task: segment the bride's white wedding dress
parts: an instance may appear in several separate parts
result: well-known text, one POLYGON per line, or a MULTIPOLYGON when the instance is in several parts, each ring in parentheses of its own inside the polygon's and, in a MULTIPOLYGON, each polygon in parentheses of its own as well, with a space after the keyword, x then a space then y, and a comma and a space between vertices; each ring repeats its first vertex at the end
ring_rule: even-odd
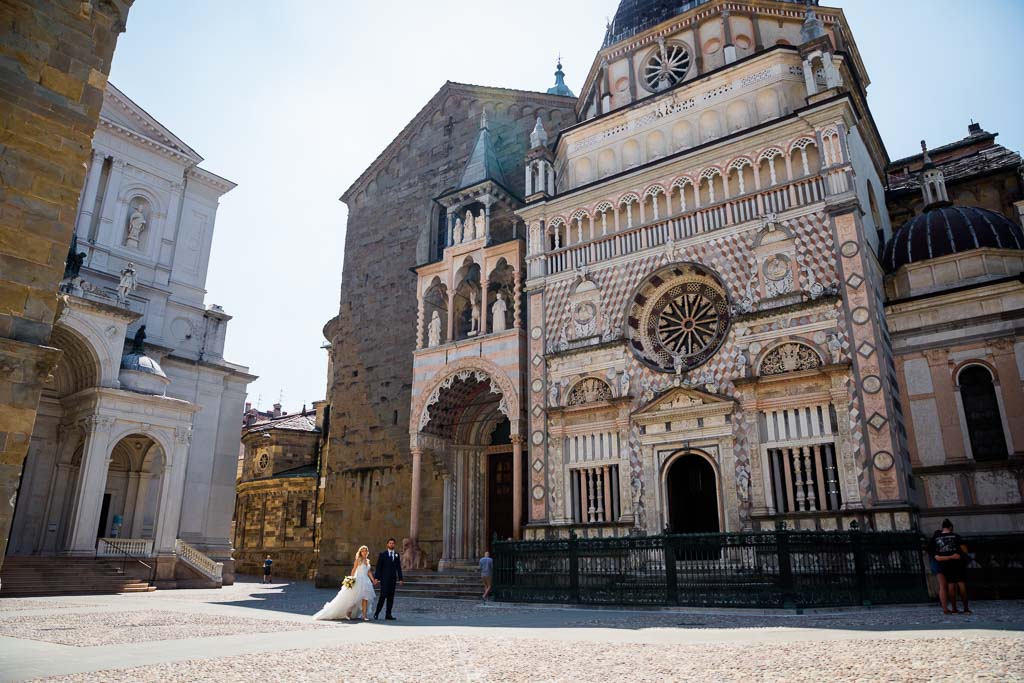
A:
POLYGON ((376 596, 372 583, 368 575, 369 567, 368 563, 358 567, 355 574, 355 584, 352 588, 342 587, 334 598, 312 617, 316 620, 337 620, 346 618, 350 612, 353 619, 362 617, 361 600, 368 600, 368 613, 373 612, 375 608, 376 596))

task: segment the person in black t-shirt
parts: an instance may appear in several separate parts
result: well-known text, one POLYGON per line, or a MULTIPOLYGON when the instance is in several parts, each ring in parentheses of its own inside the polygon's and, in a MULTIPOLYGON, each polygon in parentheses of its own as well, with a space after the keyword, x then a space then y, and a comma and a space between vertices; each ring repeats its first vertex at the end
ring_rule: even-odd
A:
POLYGON ((957 613, 957 594, 959 593, 963 606, 963 613, 970 614, 965 576, 966 564, 966 548, 961 537, 954 532, 950 520, 944 519, 940 530, 932 536, 929 553, 936 562, 938 573, 940 601, 946 614, 957 613))

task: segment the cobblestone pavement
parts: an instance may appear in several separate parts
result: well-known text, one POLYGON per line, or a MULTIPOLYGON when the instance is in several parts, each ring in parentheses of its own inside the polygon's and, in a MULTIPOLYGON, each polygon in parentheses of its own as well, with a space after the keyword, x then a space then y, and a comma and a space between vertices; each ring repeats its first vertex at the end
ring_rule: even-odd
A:
POLYGON ((509 606, 475 602, 397 599, 398 622, 311 622, 308 617, 334 595, 304 582, 265 585, 245 580, 224 590, 158 591, 153 593, 65 598, 0 599, 0 680, 125 681, 193 681, 284 680, 307 681, 589 681, 624 675, 630 680, 763 681, 1024 681, 1024 601, 978 603, 972 616, 946 616, 933 606, 896 607, 804 614, 703 610, 643 611, 509 606))

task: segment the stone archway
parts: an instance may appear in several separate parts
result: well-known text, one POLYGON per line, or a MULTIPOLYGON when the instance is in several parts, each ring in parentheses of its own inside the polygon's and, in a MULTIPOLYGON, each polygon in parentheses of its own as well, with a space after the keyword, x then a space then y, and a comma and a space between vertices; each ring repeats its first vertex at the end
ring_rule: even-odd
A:
POLYGON ((519 538, 524 508, 524 478, 518 395, 513 384, 501 369, 481 357, 451 364, 446 374, 432 383, 415 404, 411 423, 413 472, 410 536, 417 549, 431 556, 440 555, 439 568, 443 569, 475 562, 487 546, 490 533, 519 538), (429 455, 436 473, 443 478, 442 525, 441 548, 419 548, 420 470, 423 455, 429 455))

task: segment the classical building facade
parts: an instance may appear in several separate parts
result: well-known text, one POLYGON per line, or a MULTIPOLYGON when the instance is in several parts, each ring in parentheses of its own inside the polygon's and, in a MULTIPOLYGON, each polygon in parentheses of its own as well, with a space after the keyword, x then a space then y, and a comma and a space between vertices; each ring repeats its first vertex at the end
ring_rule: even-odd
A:
POLYGON ((219 198, 235 185, 199 167, 203 158, 112 85, 107 85, 60 293, 61 307, 50 340, 63 356, 46 382, 20 485, 7 555, 97 555, 129 551, 156 559, 158 586, 214 576, 222 562, 225 581, 232 581, 230 529, 238 448, 238 419, 252 374, 222 357, 229 316, 218 306, 203 303, 210 248, 219 198))
POLYGON ((316 516, 321 439, 326 402, 315 402, 313 410, 291 415, 285 414, 247 424, 242 432, 243 455, 236 487, 234 552, 236 572, 259 575, 265 557, 269 555, 274 559, 274 575, 291 578, 311 578, 315 565, 316 516))
MULTIPOLYGON (((1021 393, 1020 284, 1019 168, 1005 163, 1005 191, 992 212, 948 206, 934 196, 942 176, 928 160, 891 165, 867 106, 868 75, 842 10, 779 0, 694 0, 677 4, 623 0, 576 100, 557 73, 556 87, 525 107, 477 87, 470 105, 447 85, 343 196, 350 208, 340 315, 324 328, 333 348, 329 398, 335 410, 326 464, 321 575, 334 577, 356 545, 391 534, 408 537, 407 564, 445 569, 475 562, 492 537, 545 538, 763 529, 782 523, 797 529, 908 529, 981 501, 972 491, 986 490, 985 529, 1007 529, 1021 524, 1021 393), (912 432, 933 390, 907 389, 907 361, 946 347, 959 364, 971 354, 992 370, 987 384, 970 373, 965 401, 961 444, 978 435, 994 465, 921 451, 912 432), (933 325, 965 296, 938 285, 924 304, 921 269, 942 270, 942 284, 956 279, 934 261, 952 256, 977 278, 977 293, 1000 303, 972 303, 977 328, 966 334, 933 325), (905 242, 917 248, 919 229, 901 222, 922 209, 975 217, 950 226, 957 248, 886 261, 905 242), (409 335, 380 333, 367 319, 409 319, 409 335), (411 355, 411 377, 399 361, 383 362, 404 347, 411 355), (971 422, 997 404, 1007 419, 971 422), (371 257, 386 234, 389 264, 371 257), (1000 331, 991 351, 981 341, 991 326, 1000 331), (988 224, 998 236, 970 241, 988 224), (429 173, 433 160, 445 159, 445 173, 429 173), (445 142, 457 130, 459 155, 445 142), (967 496, 953 499, 950 478, 967 496), (557 111, 539 102, 559 96, 557 111), (917 315, 927 305, 942 314, 917 315)), ((977 136, 968 146, 987 160, 998 154, 977 136)))

